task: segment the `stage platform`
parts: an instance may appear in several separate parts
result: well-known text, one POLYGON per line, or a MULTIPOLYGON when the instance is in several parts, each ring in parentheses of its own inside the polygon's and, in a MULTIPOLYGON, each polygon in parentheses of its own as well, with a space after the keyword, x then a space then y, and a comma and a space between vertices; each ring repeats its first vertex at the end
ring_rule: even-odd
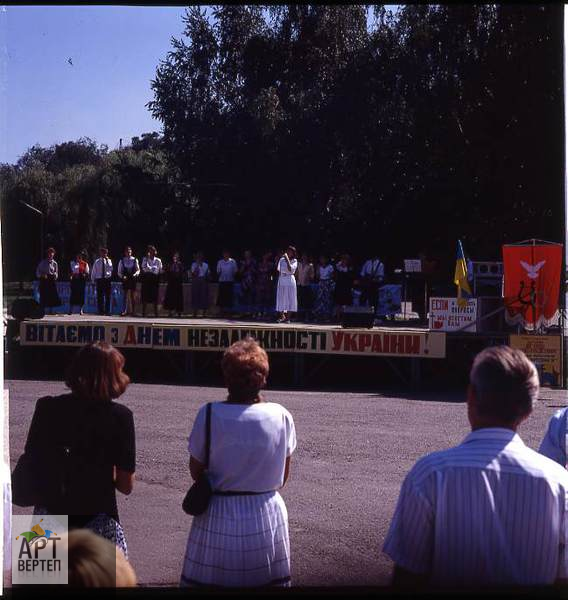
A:
POLYGON ((232 343, 247 336, 254 337, 269 352, 301 354, 388 356, 431 359, 442 359, 446 357, 446 333, 432 331, 426 327, 388 324, 371 328, 342 328, 339 324, 287 323, 244 321, 215 318, 187 318, 99 316, 74 314, 70 315, 50 315, 38 320, 25 320, 20 323, 20 346, 52 347, 79 346, 95 340, 106 341, 120 348, 189 351, 222 351, 232 343))

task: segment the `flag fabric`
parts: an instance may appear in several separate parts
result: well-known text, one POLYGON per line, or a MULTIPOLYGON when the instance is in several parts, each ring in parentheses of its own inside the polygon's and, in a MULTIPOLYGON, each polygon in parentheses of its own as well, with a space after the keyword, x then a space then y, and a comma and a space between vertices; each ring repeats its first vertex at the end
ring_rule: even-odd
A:
POLYGON ((508 324, 513 325, 520 324, 528 331, 533 331, 545 327, 549 327, 557 324, 559 317, 559 308, 560 286, 562 271, 563 245, 550 243, 535 245, 503 245, 505 318, 508 324))
POLYGON ((461 240, 458 240, 457 245, 457 253, 454 277, 454 282, 457 286, 457 295, 458 305, 462 307, 466 306, 468 299, 472 294, 468 279, 468 273, 467 264, 461 240))

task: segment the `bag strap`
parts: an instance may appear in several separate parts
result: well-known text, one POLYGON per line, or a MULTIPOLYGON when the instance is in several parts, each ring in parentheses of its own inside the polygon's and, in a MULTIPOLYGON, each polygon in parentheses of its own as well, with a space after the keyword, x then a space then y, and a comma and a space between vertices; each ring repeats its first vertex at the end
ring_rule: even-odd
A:
POLYGON ((212 403, 208 403, 206 409, 206 458, 205 467, 209 466, 210 451, 211 431, 211 415, 212 403))

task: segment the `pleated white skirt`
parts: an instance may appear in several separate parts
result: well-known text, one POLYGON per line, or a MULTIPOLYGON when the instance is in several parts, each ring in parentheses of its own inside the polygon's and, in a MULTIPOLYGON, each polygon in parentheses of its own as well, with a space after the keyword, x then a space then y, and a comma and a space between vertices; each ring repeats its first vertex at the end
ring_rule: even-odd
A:
POLYGON ((283 277, 281 276, 278 281, 277 292, 276 309, 278 312, 285 311, 297 312, 297 289, 296 282, 294 277, 283 277))
POLYGON ((248 587, 268 585, 290 586, 290 550, 287 509, 281 495, 275 491, 257 495, 231 496, 213 496, 207 511, 202 515, 194 517, 188 539, 180 585, 184 587, 205 585, 231 587, 248 587))

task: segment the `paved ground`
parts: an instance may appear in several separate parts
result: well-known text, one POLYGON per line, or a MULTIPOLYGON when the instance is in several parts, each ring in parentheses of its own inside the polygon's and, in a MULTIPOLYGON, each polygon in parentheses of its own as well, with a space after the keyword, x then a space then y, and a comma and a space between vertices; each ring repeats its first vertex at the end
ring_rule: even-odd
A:
MULTIPOLYGON (((267 391, 265 398, 285 405, 293 414, 297 429, 299 445, 293 459, 291 477, 282 494, 289 510, 294 584, 303 586, 382 585, 388 582, 392 564, 380 551, 404 475, 419 456, 458 443, 469 430, 462 395, 395 397, 376 394, 301 393, 267 391)), ((137 484, 132 496, 119 498, 119 508, 128 539, 131 558, 142 585, 175 585, 178 581, 190 519, 181 509, 181 501, 188 484, 186 442, 191 423, 199 406, 207 401, 224 400, 224 391, 218 388, 204 388, 132 384, 122 399, 135 413, 138 451, 137 484)), ((42 395, 63 393, 62 383, 26 381, 7 381, 10 392, 10 417, 12 466, 22 451, 36 398, 42 395)), ((568 401, 567 393, 545 391, 535 413, 520 432, 527 444, 535 449, 539 445, 549 416, 568 401)), ((17 515, 26 510, 14 507, 17 515)))

